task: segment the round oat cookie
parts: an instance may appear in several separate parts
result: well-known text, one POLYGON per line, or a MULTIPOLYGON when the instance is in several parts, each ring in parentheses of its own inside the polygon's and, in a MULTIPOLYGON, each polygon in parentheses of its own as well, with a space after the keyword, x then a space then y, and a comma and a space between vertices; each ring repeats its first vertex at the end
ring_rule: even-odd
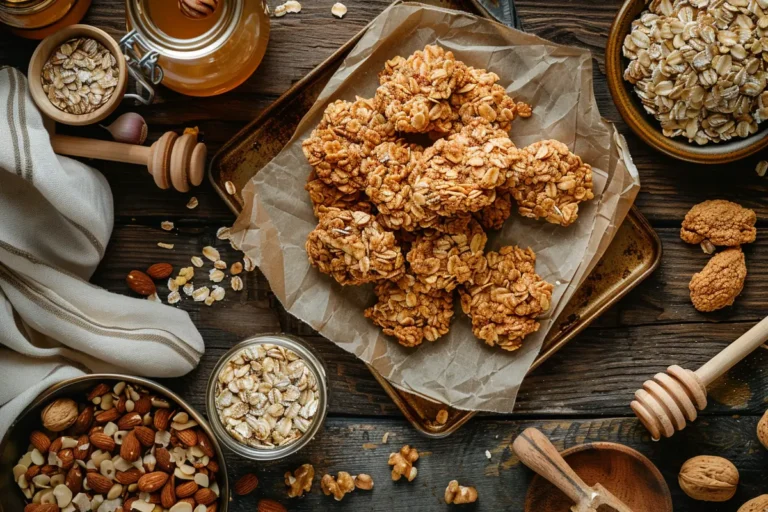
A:
POLYGON ((518 116, 524 118, 530 117, 532 113, 530 105, 522 102, 516 102, 498 82, 500 77, 495 73, 469 67, 468 72, 468 80, 464 85, 456 90, 450 99, 451 105, 458 118, 459 122, 454 122, 454 129, 470 124, 477 118, 481 118, 490 123, 494 127, 508 132, 511 128, 512 121, 518 116))

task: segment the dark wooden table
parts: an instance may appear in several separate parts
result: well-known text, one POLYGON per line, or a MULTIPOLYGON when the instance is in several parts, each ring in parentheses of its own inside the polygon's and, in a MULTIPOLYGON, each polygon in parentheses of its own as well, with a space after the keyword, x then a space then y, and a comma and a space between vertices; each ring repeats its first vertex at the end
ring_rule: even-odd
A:
MULTIPOLYGON (((768 217, 767 182, 754 173, 757 158, 718 168, 679 163, 649 149, 628 131, 615 110, 600 70, 608 29, 621 0, 526 0, 517 2, 525 30, 557 42, 591 49, 595 58, 595 91, 602 115, 615 122, 626 136, 643 182, 637 204, 664 241, 664 255, 658 271, 524 381, 515 414, 507 416, 480 415, 446 440, 427 440, 414 431, 362 363, 281 310, 258 271, 248 275, 244 292, 229 292, 224 302, 210 308, 187 300, 182 303, 205 338, 206 353, 198 369, 186 377, 166 382, 204 411, 204 387, 212 367, 227 348, 250 334, 283 330, 312 340, 327 362, 330 384, 330 413, 323 431, 307 449, 287 460, 259 465, 228 456, 230 479, 255 470, 261 481, 258 493, 233 501, 232 511, 254 510, 259 497, 277 498, 291 510, 444 510, 443 490, 451 478, 478 488, 480 500, 467 510, 523 510, 524 496, 532 475, 511 452, 511 442, 525 427, 536 426, 549 435, 560 449, 597 439, 628 444, 650 457, 664 474, 673 493, 676 511, 736 511, 743 502, 768 491, 768 453, 758 442, 754 429, 768 402, 768 350, 759 350, 710 389, 710 405, 699 421, 672 439, 654 443, 627 408, 634 391, 647 378, 674 362, 695 369, 764 316, 768 299, 768 266, 760 255, 768 246, 764 235, 745 249, 749 271, 745 289, 735 306, 713 314, 698 314, 689 303, 687 285, 691 275, 705 265, 708 256, 678 239, 679 223, 690 206, 707 198, 727 198, 757 210, 761 229, 768 217), (687 499, 677 484, 677 471, 687 458, 701 454, 722 455, 735 463, 742 476, 737 496, 726 504, 708 504, 687 499), (373 493, 357 492, 337 503, 322 494, 317 480, 309 497, 287 500, 282 474, 310 461, 320 475, 341 470, 371 473, 376 483, 373 493), (387 454, 407 442, 420 449, 419 476, 412 484, 390 482, 387 454), (390 432, 388 445, 382 445, 383 433, 390 432)), ((134 109, 147 118, 153 139, 166 130, 198 125, 212 152, 385 8, 387 0, 345 0, 350 12, 343 20, 330 19, 331 0, 305 0, 302 13, 272 20, 272 35, 264 63, 245 84, 225 96, 195 100, 162 89, 154 106, 134 109)), ((107 254, 92 281, 112 291, 129 294, 124 279, 130 270, 164 260, 182 267, 207 244, 218 246, 224 260, 233 261, 239 256, 214 236, 218 227, 232 224, 233 216, 207 183, 194 192, 201 204, 195 211, 184 208, 190 195, 159 191, 142 167, 95 162, 106 174, 114 194, 116 223, 107 254), (161 220, 174 221, 178 229, 171 234, 160 229, 161 220), (173 252, 156 247, 158 240, 176 243, 173 252)), ((118 38, 125 31, 122 0, 96 0, 84 22, 104 28, 118 38)), ((0 62, 25 69, 35 44, 0 32, 0 62)), ((77 129, 78 134, 98 135, 99 128, 77 129)))

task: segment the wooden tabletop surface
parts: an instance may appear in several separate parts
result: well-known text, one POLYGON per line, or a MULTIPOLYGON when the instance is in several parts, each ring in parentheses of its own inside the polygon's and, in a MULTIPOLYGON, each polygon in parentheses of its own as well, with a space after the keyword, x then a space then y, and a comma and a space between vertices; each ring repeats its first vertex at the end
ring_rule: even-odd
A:
MULTIPOLYGON (((621 0, 526 0, 516 2, 525 30, 554 41, 590 49, 595 59, 595 93, 603 116, 618 123, 640 172, 643 187, 636 204, 663 240, 664 252, 660 269, 524 381, 515 414, 507 416, 480 415, 445 440, 427 440, 414 431, 363 364, 282 311, 259 271, 248 274, 243 292, 229 292, 223 302, 210 307, 190 301, 181 302, 205 338, 206 352, 198 370, 166 383, 204 412, 204 385, 215 362, 232 344, 253 333, 286 331, 313 341, 328 365, 331 410, 324 429, 308 448, 284 461, 257 465, 229 455, 228 469, 231 480, 253 470, 260 477, 260 490, 246 498, 235 498, 231 511, 253 511, 260 496, 278 499, 292 511, 327 510, 446 510, 442 492, 451 478, 478 488, 479 502, 465 509, 523 511, 524 495, 533 475, 513 455, 510 444, 519 432, 532 425, 543 430, 560 449, 590 441, 613 441, 633 446, 656 463, 669 484, 677 511, 735 512, 743 502, 768 491, 768 453, 756 440, 756 425, 768 402, 768 350, 758 350, 710 389, 710 405, 697 423, 671 439, 653 443, 627 407, 635 390, 646 379, 674 363, 695 369, 764 316, 768 299, 768 264, 759 254, 768 248, 768 240, 762 233, 768 213, 768 181, 755 175, 756 158, 726 166, 706 167, 678 162, 652 151, 629 132, 613 106, 601 69, 606 36, 621 0), (728 198, 758 211, 759 239, 745 249, 749 273, 744 291, 734 306, 713 314, 698 314, 690 304, 687 285, 691 275, 703 267, 708 257, 697 247, 683 244, 677 236, 681 219, 692 205, 709 198, 728 198), (726 456, 738 467, 742 480, 735 498, 724 504, 708 504, 687 499, 677 484, 677 471, 687 458, 702 454, 726 456), (341 471, 370 473, 376 483, 373 493, 358 491, 338 503, 321 494, 318 477, 310 495, 302 499, 286 499, 282 474, 308 461, 314 464, 318 474, 341 471), (387 454, 407 442, 421 450, 418 478, 412 483, 390 482, 387 454), (381 442, 389 431, 388 445, 381 442)), ((350 10, 342 21, 329 17, 333 0, 305 0, 302 13, 272 20, 271 41, 263 64, 245 84, 225 96, 194 100, 163 89, 152 107, 134 108, 148 120, 151 140, 167 130, 196 125, 204 132, 211 154, 280 95, 345 42, 388 5, 387 0, 344 0, 350 10)), ((182 267, 207 244, 220 248, 223 260, 233 262, 239 256, 215 236, 217 228, 232 224, 233 216, 207 183, 190 194, 159 191, 143 167, 93 162, 107 177, 114 193, 115 227, 106 255, 92 281, 116 293, 130 293, 125 283, 126 273, 163 260, 182 267), (169 234, 159 227, 162 220, 174 221, 177 230, 169 234), (185 206, 191 194, 199 198, 199 208, 190 211, 185 206), (172 252, 156 247, 159 240, 176 244, 172 252)), ((95 0, 84 22, 104 28, 117 38, 125 32, 124 1, 95 0)), ((0 63, 25 69, 35 44, 0 32, 0 63)), ((99 127, 88 127, 74 133, 101 136, 99 127)))

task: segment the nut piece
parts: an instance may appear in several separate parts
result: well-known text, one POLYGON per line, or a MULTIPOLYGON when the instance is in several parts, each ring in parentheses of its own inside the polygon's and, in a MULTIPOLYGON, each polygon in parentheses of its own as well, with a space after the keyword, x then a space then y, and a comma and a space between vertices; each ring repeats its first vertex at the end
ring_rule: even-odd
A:
POLYGON ((258 479, 256 475, 249 473, 240 478, 235 485, 234 488, 235 493, 241 496, 248 495, 256 489, 258 485, 258 479))
POLYGON ((156 280, 165 279, 171 275, 173 271, 173 266, 168 263, 158 263, 153 265, 148 268, 146 273, 152 278, 156 280))
POLYGON ((758 423, 757 432, 758 438, 764 447, 768 450, 768 410, 766 412, 758 423))
POLYGON ((698 273, 694 274, 689 284, 690 296, 692 303, 697 310, 703 312, 711 312, 732 305, 737 297, 742 291, 747 273, 744 255, 739 247, 727 249, 713 256, 702 270, 698 273))
POLYGON ((258 502, 257 508, 257 512, 287 512, 287 509, 283 505, 276 501, 269 499, 263 499, 258 502))
POLYGON ((457 480, 452 480, 448 485, 445 491, 444 497, 446 504, 466 504, 475 502, 479 496, 475 487, 470 487, 460 486, 457 480))
POLYGON ((143 272, 137 270, 133 270, 126 276, 126 281, 130 289, 139 295, 150 296, 156 292, 156 287, 151 277, 143 272))
POLYGON ((694 206, 685 216, 680 233, 681 239, 687 243, 699 244, 707 239, 716 246, 726 246, 731 247, 753 242, 756 237, 756 215, 754 211, 743 207, 735 203, 724 200, 708 200, 694 206))
POLYGON ((343 3, 337 2, 332 6, 331 11, 334 16, 338 18, 343 18, 344 16, 347 12, 347 8, 343 3))
POLYGON ((289 498, 299 497, 303 496, 304 492, 310 492, 312 485, 315 472, 314 467, 310 464, 303 464, 291 474, 290 472, 286 472, 284 476, 285 480, 285 485, 289 487, 287 494, 289 498))
POLYGON ((721 502, 731 499, 736 492, 739 480, 739 474, 737 468, 728 460, 720 457, 710 456, 699 456, 688 460, 683 465, 679 474, 679 485, 686 494, 693 499, 702 501, 721 502))
POLYGON ((399 452, 391 453, 389 456, 388 464, 393 467, 391 474, 393 481, 398 481, 401 477, 405 476, 409 482, 414 480, 417 475, 417 468, 413 466, 413 463, 417 461, 419 457, 418 451, 408 445, 404 445, 399 452))
POLYGON ((344 495, 355 490, 355 482, 349 473, 342 471, 338 473, 336 478, 329 474, 324 475, 321 480, 321 489, 326 496, 333 494, 335 500, 340 501, 343 499, 344 495))
POLYGON ((764 494, 753 499, 745 503, 739 508, 737 512, 765 512, 768 508, 768 494, 764 494))
POLYGON ((74 400, 66 398, 61 398, 54 401, 44 408, 41 414, 41 419, 44 427, 53 432, 60 432, 72 426, 77 420, 79 413, 77 404, 74 400))
POLYGON ((367 474, 359 474, 354 477, 354 483, 356 488, 363 490, 370 490, 373 488, 374 484, 373 480, 371 476, 367 474))

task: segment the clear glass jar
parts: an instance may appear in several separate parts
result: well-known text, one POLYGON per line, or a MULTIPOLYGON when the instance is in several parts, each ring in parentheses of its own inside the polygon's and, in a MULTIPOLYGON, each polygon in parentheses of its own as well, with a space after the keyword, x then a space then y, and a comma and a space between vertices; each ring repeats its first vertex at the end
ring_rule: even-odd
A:
POLYGON ((195 96, 211 96, 226 92, 238 86, 256 70, 265 53, 269 36, 269 18, 264 0, 221 0, 215 12, 210 16, 201 20, 193 20, 183 15, 178 8, 178 0, 126 0, 126 22, 128 33, 120 42, 129 63, 133 65, 134 71, 140 71, 155 84, 161 83, 167 87, 183 94, 195 96))
POLYGON ((78 23, 84 16, 91 4, 91 0, 0 0, 0 23, 8 25, 14 34, 31 39, 42 39, 64 27, 78 23))
POLYGON ((328 403, 327 377, 324 363, 318 354, 304 341, 294 336, 283 334, 267 334, 253 337, 245 340, 233 347, 219 359, 209 378, 207 386, 206 409, 211 428, 219 442, 242 457, 258 461, 268 461, 281 459, 297 452, 312 440, 323 425, 327 413, 328 403), (216 396, 218 375, 228 362, 245 349, 262 344, 271 344, 286 348, 297 354, 305 363, 307 367, 314 375, 317 381, 318 401, 317 411, 308 429, 300 438, 286 445, 273 448, 255 448, 239 442, 228 433, 223 426, 216 408, 216 396))

